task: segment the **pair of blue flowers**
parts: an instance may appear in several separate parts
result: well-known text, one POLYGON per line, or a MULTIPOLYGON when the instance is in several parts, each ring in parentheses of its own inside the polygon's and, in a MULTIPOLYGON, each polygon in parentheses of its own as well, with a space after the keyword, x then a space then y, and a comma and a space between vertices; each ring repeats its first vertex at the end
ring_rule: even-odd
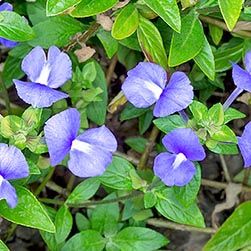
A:
MULTIPOLYGON (((52 166, 58 165, 69 153, 68 168, 76 175, 80 177, 89 177, 102 175, 112 160, 112 154, 117 148, 117 141, 109 129, 104 126, 87 130, 79 135, 80 123, 80 114, 76 109, 70 108, 54 116, 47 121, 44 130, 45 138, 49 151, 52 166)), ((128 76, 123 84, 122 89, 128 100, 136 107, 145 108, 154 105, 153 113, 157 117, 164 117, 176 112, 180 112, 191 104, 193 99, 193 89, 187 76, 181 72, 173 73, 167 85, 167 75, 164 69, 156 64, 144 62, 139 64, 133 69, 128 72, 128 76)), ((35 107, 48 107, 57 101, 68 97, 68 95, 60 91, 56 90, 72 77, 72 64, 68 55, 52 45, 48 51, 47 56, 41 47, 35 47, 24 59, 22 63, 22 70, 27 74, 29 82, 14 80, 18 95, 26 102, 35 107)), ((162 141, 167 151, 158 155, 154 162, 154 172, 167 186, 183 186, 190 182, 196 172, 194 161, 201 161, 207 156, 196 134, 190 128, 183 128, 174 130, 164 137, 162 141)), ((14 207, 17 202, 15 190, 7 180, 28 177, 28 166, 21 151, 13 146, 9 147, 4 144, 0 144, 0 199, 6 199, 10 206, 14 207)), ((233 70, 233 77, 238 89, 250 91, 251 87, 251 58, 248 53, 245 61, 247 72, 235 64, 233 70)), ((246 167, 251 166, 251 122, 245 128, 243 135, 237 139, 246 167)), ((232 103, 227 101, 226 109, 232 103)))

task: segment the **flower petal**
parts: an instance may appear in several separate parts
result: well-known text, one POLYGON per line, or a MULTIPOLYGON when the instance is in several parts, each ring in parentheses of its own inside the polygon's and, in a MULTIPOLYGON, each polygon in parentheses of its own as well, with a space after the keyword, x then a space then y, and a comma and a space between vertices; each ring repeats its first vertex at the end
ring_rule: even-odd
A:
POLYGON ((18 43, 4 38, 0 38, 0 44, 2 44, 6 47, 8 48, 12 48, 18 45, 18 43))
POLYGON ((122 90, 128 101, 132 103, 136 107, 141 108, 145 108, 150 106, 156 102, 159 98, 165 86, 167 77, 166 73, 163 68, 158 65, 151 63, 145 63, 147 62, 139 64, 133 69, 128 72, 128 76, 122 86, 122 90))
POLYGON ((186 156, 186 158, 192 161, 199 161, 203 160, 206 156, 203 146, 200 143, 199 139, 195 133, 189 128, 179 128, 172 131, 168 134, 162 139, 162 142, 167 150, 170 152, 177 154, 182 153, 186 156))
POLYGON ((251 51, 250 51, 246 53, 244 60, 244 64, 247 71, 251 74, 251 51))
POLYGON ((251 92, 251 76, 247 71, 243 69, 239 66, 237 64, 233 64, 232 76, 235 84, 238 88, 243 89, 247 91, 251 92))
POLYGON ((17 204, 17 197, 15 188, 6 180, 1 177, 0 178, 0 200, 5 199, 10 208, 14 208, 17 204))
POLYGON ((37 83, 20 81, 18 80, 12 80, 15 84, 17 91, 19 97, 27 103, 33 105, 31 106, 41 108, 50 106, 54 103, 60 100, 68 97, 68 95, 60 91, 55 90, 43 85, 37 83))
POLYGON ((101 148, 100 147, 91 145, 87 143, 84 144, 86 144, 85 148, 81 151, 74 149, 73 148, 70 152, 70 159, 68 162, 68 166, 74 175, 81 177, 89 177, 98 176, 103 174, 107 167, 112 161, 112 153, 101 148))
POLYGON ((23 154, 19 149, 14 146, 9 146, 6 144, 2 144, 1 142, 0 147, 0 176, 7 180, 14 179, 18 179, 27 177, 29 174, 29 168, 25 158, 23 154))
POLYGON ((241 137, 237 137, 238 139, 238 145, 240 149, 240 151, 244 160, 244 167, 251 167, 251 122, 249 122, 245 127, 245 128, 241 137))
POLYGON ((50 72, 48 80, 48 86, 52 88, 57 88, 61 86, 72 77, 72 63, 69 57, 66 53, 62 52, 60 52, 58 48, 54 46, 53 46, 49 48, 48 56, 48 60, 50 71, 50 72))
POLYGON ((78 131, 80 127, 80 113, 75 108, 70 108, 54 116, 47 121, 44 128, 45 138, 49 151, 51 161, 51 165, 54 166, 60 163, 69 152, 71 148, 72 142, 77 136, 78 131))
POLYGON ((113 152, 116 151, 117 147, 117 141, 116 139, 110 130, 105 126, 101 126, 101 127, 89 129, 87 130, 82 134, 77 137, 77 140, 79 140, 90 144, 94 146, 97 146, 106 150, 109 151, 113 152))
POLYGON ((181 72, 176 72, 172 74, 172 75, 168 85, 167 86, 164 90, 156 104, 154 108, 154 116, 159 117, 164 117, 184 109, 190 104, 192 103, 193 97, 194 96, 193 92, 193 88, 188 78, 185 73, 181 72))
POLYGON ((4 3, 0 5, 0 12, 3 11, 13 11, 13 6, 9 3, 4 3))
POLYGON ((36 81, 39 77, 42 70, 46 62, 46 56, 44 51, 41 46, 36 46, 38 47, 33 48, 25 58, 23 59, 21 67, 24 72, 26 73, 28 77, 32 82, 36 82, 36 81))

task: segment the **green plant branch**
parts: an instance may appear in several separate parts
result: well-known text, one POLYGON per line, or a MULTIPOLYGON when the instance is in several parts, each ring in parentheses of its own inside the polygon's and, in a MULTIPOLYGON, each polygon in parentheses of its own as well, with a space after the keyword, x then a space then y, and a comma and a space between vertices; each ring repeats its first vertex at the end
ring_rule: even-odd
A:
POLYGON ((199 19, 204 22, 207 23, 214 25, 226 31, 234 33, 240 36, 250 38, 251 36, 251 32, 248 31, 242 30, 233 29, 233 31, 229 31, 226 24, 222 21, 220 19, 216 19, 208 16, 200 15, 199 14, 199 19))
POLYGON ((147 219, 147 224, 150 225, 157 227, 164 228, 172 229, 176 230, 193 232, 197 232, 209 234, 214 234, 216 231, 216 229, 207 227, 208 228, 200 228, 187 225, 175 223, 170 221, 153 218, 148 220, 147 219))
POLYGON ((42 191, 46 185, 49 180, 50 180, 53 175, 55 168, 51 168, 51 169, 47 175, 43 180, 42 182, 35 191, 34 194, 36 196, 38 196, 42 191))
POLYGON ((224 156, 221 154, 219 155, 220 159, 222 168, 224 172, 224 176, 225 176, 227 182, 230 183, 231 181, 231 177, 229 173, 228 169, 224 156))
POLYGON ((151 152, 155 144, 156 138, 157 138, 159 133, 159 129, 155 126, 154 126, 151 132, 148 142, 142 155, 139 161, 138 166, 139 169, 146 169, 146 165, 148 160, 149 155, 151 152))

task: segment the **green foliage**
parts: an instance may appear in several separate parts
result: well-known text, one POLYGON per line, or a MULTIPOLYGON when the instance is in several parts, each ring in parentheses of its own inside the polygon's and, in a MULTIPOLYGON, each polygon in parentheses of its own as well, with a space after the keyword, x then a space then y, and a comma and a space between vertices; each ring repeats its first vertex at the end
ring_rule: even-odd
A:
POLYGON ((0 240, 0 250, 3 251, 9 251, 8 247, 4 244, 2 240, 0 240))
POLYGON ((246 247, 251 244, 250 236, 250 232, 251 228, 250 229, 251 219, 250 214, 251 206, 251 202, 246 202, 241 204, 223 224, 205 246, 202 251, 220 250, 225 251, 234 251, 246 247))
POLYGON ((16 207, 12 209, 10 209, 4 200, 0 200, 0 216, 12 222, 25 226, 42 230, 53 233, 55 233, 55 227, 43 206, 29 190, 21 186, 17 186, 16 188, 18 199, 18 203, 16 207))
POLYGON ((47 16, 52 16, 60 14, 69 10, 74 6, 81 2, 81 0, 62 0, 47 0, 46 6, 46 10, 47 16))

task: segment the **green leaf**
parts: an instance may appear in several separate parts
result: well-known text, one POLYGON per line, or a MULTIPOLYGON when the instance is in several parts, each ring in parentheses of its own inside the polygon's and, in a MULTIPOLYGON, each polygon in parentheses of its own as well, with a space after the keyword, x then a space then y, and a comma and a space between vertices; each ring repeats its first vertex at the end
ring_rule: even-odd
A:
POLYGON ((143 153, 145 149, 146 145, 148 141, 148 140, 142 137, 130 137, 125 140, 125 143, 129 146, 134 150, 139 153, 143 153))
POLYGON ((182 202, 178 200, 172 189, 165 188, 165 189, 155 194, 158 196, 158 201, 155 207, 158 211, 161 214, 168 219, 178 223, 196 226, 197 227, 205 227, 205 225, 203 217, 196 203, 194 201, 193 203, 188 205, 184 205, 182 202))
POLYGON ((204 36, 204 44, 200 52, 194 58, 194 60, 199 67, 205 74, 209 79, 214 80, 215 76, 215 67, 214 56, 210 45, 207 40, 206 36, 204 36))
POLYGON ((167 133, 177 128, 185 128, 186 126, 182 118, 178 115, 171 115, 166 117, 155 119, 153 122, 159 129, 165 133, 167 133))
POLYGON ((47 16, 54 16, 62 13, 68 10, 69 10, 76 5, 82 1, 80 0, 47 0, 46 7, 46 12, 47 16))
POLYGON ((146 113, 142 114, 139 118, 139 131, 141 135, 145 133, 148 130, 152 123, 153 115, 152 110, 148 110, 146 113))
POLYGON ((100 185, 100 182, 95 178, 90 178, 83 181, 79 184, 76 187, 66 200, 66 204, 76 204, 83 203, 94 195, 98 189, 100 185))
POLYGON ((218 45, 220 42, 222 38, 223 34, 223 30, 217 26, 210 24, 208 26, 209 28, 209 32, 212 39, 215 45, 218 45))
POLYGON ((138 10, 136 9, 134 4, 129 4, 124 8, 123 8, 116 18, 112 28, 112 35, 115 39, 120 40, 128 37, 132 35, 137 29, 139 22, 139 17, 138 10))
POLYGON ((212 152, 220 154, 233 155, 235 155, 239 153, 238 149, 236 144, 230 143, 218 142, 214 140, 210 139, 207 142, 206 140, 206 145, 212 152))
POLYGON ((160 65, 165 69, 167 68, 167 58, 163 43, 162 38, 158 30, 151 21, 148 20, 141 16, 140 17, 139 21, 140 19, 139 25, 137 31, 138 39, 143 52, 148 61, 156 63, 160 65))
POLYGON ((144 0, 145 3, 156 13, 173 29, 177 32, 180 32, 181 26, 181 22, 179 10, 176 0, 167 0, 169 1, 163 0, 144 0))
POLYGON ((82 71, 82 75, 83 79, 88 81, 92 82, 96 79, 97 75, 97 73, 96 66, 94 61, 92 61, 87 63, 86 63, 83 68, 82 71))
POLYGON ((226 251, 235 251, 245 247, 251 244, 251 238, 250 240, 251 230, 251 213, 250 215, 251 207, 251 202, 249 201, 241 204, 223 224, 218 230, 214 236, 210 239, 208 243, 204 246, 203 251, 213 251, 217 250, 226 251))
POLYGON ((62 47, 66 45, 75 34, 79 32, 83 32, 84 26, 82 23, 68 16, 55 16, 57 17, 52 17, 44 21, 37 24, 33 27, 34 33, 35 31, 36 37, 28 43, 32 46, 41 46, 44 48, 48 48, 53 45, 60 47, 62 47))
POLYGON ((1 11, 0 16, 1 21, 0 22, 0 37, 14 41, 19 41, 19 42, 31 40, 35 35, 32 29, 28 24, 25 19, 16 13, 15 12, 5 11, 1 11))
POLYGON ((93 81, 93 86, 97 88, 99 87, 103 92, 98 96, 103 100, 101 101, 97 102, 93 102, 87 106, 87 114, 89 119, 95 123, 99 125, 103 125, 105 123, 106 117, 107 106, 108 100, 107 85, 105 75, 100 65, 95 61, 94 60, 97 73, 97 76, 94 82, 93 81))
POLYGON ((118 157, 114 156, 112 162, 108 167, 103 175, 99 177, 101 183, 105 185, 106 186, 119 190, 133 190, 131 177, 130 176, 130 171, 134 169, 133 165, 129 162, 121 157, 118 157))
POLYGON ((230 31, 235 27, 236 23, 237 22, 241 12, 242 7, 244 0, 218 0, 219 6, 222 14, 227 26, 230 31))
MULTIPOLYGON (((113 202, 115 203, 111 203, 100 205, 98 205, 93 211, 91 215, 91 219, 90 220, 92 228, 93 229, 100 232, 105 234, 105 236, 112 235, 117 232, 118 227, 119 215, 119 207, 118 202, 113 202)), ((109 195, 105 198, 103 200, 111 199, 115 199, 116 197, 114 193, 109 195)))
POLYGON ((237 139, 235 134, 228 126, 224 125, 223 125, 220 130, 214 133, 211 137, 212 139, 217 141, 233 143, 237 143, 237 139))
POLYGON ((9 138, 15 135, 16 133, 21 132, 21 129, 24 128, 24 120, 19 117, 15 115, 10 115, 1 119, 0 124, 0 132, 3 137, 8 138, 9 138))
POLYGON ((197 195, 199 191, 201 183, 201 169, 199 164, 196 164, 196 170, 197 168, 196 174, 190 182, 186 185, 182 187, 178 187, 176 186, 172 187, 174 193, 176 197, 183 205, 188 206, 191 204, 193 204, 197 197, 197 195))
POLYGON ((9 251, 9 249, 4 243, 1 239, 0 242, 0 250, 3 251, 9 251))
POLYGON ((86 17, 95 15, 106 11, 110 9, 119 2, 117 1, 119 0, 107 0, 103 1, 97 0, 82 0, 77 6, 71 13, 72 16, 75 17, 86 17))
POLYGON ((115 246, 119 248, 119 250, 136 251, 153 251, 157 250, 168 243, 168 241, 164 236, 153 230, 147 228, 139 227, 127 227, 120 231, 112 240, 115 246))
POLYGON ((23 119, 25 123, 28 128, 28 130, 32 130, 37 128, 40 124, 41 119, 42 115, 42 111, 44 111, 40 108, 36 108, 30 107, 26 109, 22 115, 22 119, 23 119))
POLYGON ((148 108, 138 108, 134 107, 131 103, 127 103, 125 107, 121 113, 120 116, 120 120, 123 121, 139 117, 140 116, 147 112, 150 109, 148 108))
POLYGON ((118 50, 118 44, 117 40, 116 40, 111 36, 110 32, 104 30, 100 30, 97 34, 97 36, 101 42, 104 47, 105 50, 108 57, 109 58, 111 59, 118 50))
POLYGON ((222 72, 232 68, 232 66, 231 62, 236 62, 236 63, 241 59, 243 50, 243 40, 239 38, 232 38, 229 42, 224 44, 219 48, 217 50, 214 54, 215 60, 215 68, 216 72, 222 72))
POLYGON ((16 207, 12 209, 8 207, 8 206, 4 200, 0 200, 0 216, 12 222, 25 226, 42 230, 53 233, 55 233, 55 227, 47 213, 42 205, 30 191, 23 187, 17 185, 16 190, 18 199, 18 203, 16 207))
POLYGON ((55 238, 58 244, 64 242, 70 233, 72 227, 73 221, 71 213, 69 210, 67 206, 63 205, 58 211, 55 218, 55 225, 56 229, 55 238))
POLYGON ((6 60, 4 64, 4 67, 2 75, 3 80, 6 87, 7 88, 8 88, 13 85, 13 79, 18 79, 22 78, 25 74, 21 69, 21 65, 22 59, 20 59, 13 57, 9 55, 6 60))
POLYGON ((191 112, 194 117, 194 119, 198 122, 200 122, 203 118, 204 117, 207 115, 208 111, 207 107, 205 105, 198 101, 194 100, 190 106, 189 107, 189 108, 191 112))
POLYGON ((182 18, 181 25, 181 29, 180 33, 174 32, 172 37, 168 62, 169 66, 172 67, 176 66, 188 61, 196 56, 200 52, 203 47, 205 39, 204 38, 204 34, 202 26, 198 18, 198 15, 194 12, 190 12, 189 14, 182 18))
POLYGON ((214 125, 219 126, 223 124, 224 122, 224 112, 222 104, 218 103, 214 105, 209 109, 208 114, 208 118, 213 124, 214 125))
POLYGON ((157 197, 154 192, 150 191, 147 191, 144 195, 144 207, 147 208, 152 208, 157 202, 157 197))
POLYGON ((48 19, 48 18, 46 15, 46 2, 43 0, 36 0, 36 2, 26 2, 27 9, 27 13, 31 22, 33 26, 48 19))
POLYGON ((76 214, 76 223, 77 227, 80 232, 86 230, 90 229, 91 225, 90 227, 90 221, 82 214, 78 212, 76 214))
POLYGON ((131 36, 121 40, 119 40, 119 43, 130 49, 134 50, 142 52, 141 51, 141 50, 138 40, 136 32, 135 34, 134 32, 131 36))
POLYGON ((75 235, 67 241, 65 245, 63 246, 62 251, 85 250, 83 251, 102 251, 105 246, 105 239, 101 236, 99 232, 92 230, 85 230, 87 231, 83 231, 75 235))
POLYGON ((230 107, 230 108, 227 109, 224 114, 224 123, 226 124, 231 121, 235 119, 239 119, 247 117, 246 116, 245 114, 235 109, 230 107))

